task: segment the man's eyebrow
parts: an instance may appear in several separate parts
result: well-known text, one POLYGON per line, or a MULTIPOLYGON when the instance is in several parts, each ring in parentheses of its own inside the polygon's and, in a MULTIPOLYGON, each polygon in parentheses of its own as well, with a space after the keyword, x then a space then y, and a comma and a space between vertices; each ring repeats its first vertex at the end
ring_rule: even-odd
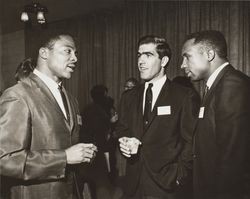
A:
POLYGON ((148 55, 154 55, 154 53, 149 51, 144 51, 146 52, 139 52, 136 54, 141 55, 145 54, 148 55))
POLYGON ((181 54, 183 55, 181 56, 183 56, 187 57, 188 55, 186 52, 181 54))
POLYGON ((71 45, 66 44, 66 45, 63 46, 66 47, 70 48, 75 49, 75 47, 71 45))

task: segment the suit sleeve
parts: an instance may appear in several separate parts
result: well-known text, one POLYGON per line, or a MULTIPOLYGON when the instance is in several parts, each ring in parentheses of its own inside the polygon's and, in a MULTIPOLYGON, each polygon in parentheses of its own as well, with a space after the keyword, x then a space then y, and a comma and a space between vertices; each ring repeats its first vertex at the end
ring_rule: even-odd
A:
POLYGON ((187 177, 190 176, 192 168, 192 145, 193 135, 197 120, 198 116, 199 107, 200 101, 198 94, 194 91, 190 89, 188 96, 184 101, 183 107, 181 115, 180 129, 181 137, 183 145, 183 148, 178 159, 178 164, 177 179, 181 184, 185 183, 187 177))
POLYGON ((43 149, 39 150, 31 150, 32 133, 38 133, 36 132, 32 132, 32 116, 28 106, 26 102, 19 96, 15 92, 8 90, 10 91, 6 91, 0 99, 0 174, 6 176, 24 180, 38 179, 41 180, 54 179, 61 178, 65 177, 66 159, 66 155, 64 150, 43 149))
POLYGON ((120 101, 118 108, 118 114, 119 118, 115 129, 116 129, 116 133, 118 138, 120 137, 127 136, 131 136, 133 135, 131 131, 128 126, 128 122, 127 120, 128 116, 127 113, 129 109, 128 110, 129 104, 129 95, 128 97, 129 92, 125 93, 124 92, 121 98, 120 101))
MULTIPOLYGON (((215 125, 217 151, 216 158, 217 167, 216 174, 216 184, 218 195, 222 195, 227 193, 232 195, 232 191, 238 192, 237 188, 242 188, 249 166, 246 165, 250 161, 246 159, 249 155, 249 150, 250 120, 250 91, 249 80, 247 83, 239 80, 235 78, 236 79, 230 79, 224 82, 224 83, 220 88, 215 103, 215 125)), ((222 198, 231 198, 226 196, 222 198)))

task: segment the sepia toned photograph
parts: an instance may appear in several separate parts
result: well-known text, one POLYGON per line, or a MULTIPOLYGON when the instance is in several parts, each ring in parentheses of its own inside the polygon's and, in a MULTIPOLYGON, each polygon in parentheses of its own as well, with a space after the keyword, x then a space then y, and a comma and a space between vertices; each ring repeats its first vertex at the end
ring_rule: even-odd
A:
POLYGON ((250 0, 220 0, 34 0, 0 0, 0 199, 250 199, 250 29, 250 0))

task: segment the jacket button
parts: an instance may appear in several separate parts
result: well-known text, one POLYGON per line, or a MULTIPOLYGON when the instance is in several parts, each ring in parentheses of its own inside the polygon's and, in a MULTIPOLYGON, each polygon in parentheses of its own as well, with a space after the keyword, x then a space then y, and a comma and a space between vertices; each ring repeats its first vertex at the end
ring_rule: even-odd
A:
POLYGON ((193 154, 193 159, 196 159, 197 157, 197 155, 195 154, 193 154))

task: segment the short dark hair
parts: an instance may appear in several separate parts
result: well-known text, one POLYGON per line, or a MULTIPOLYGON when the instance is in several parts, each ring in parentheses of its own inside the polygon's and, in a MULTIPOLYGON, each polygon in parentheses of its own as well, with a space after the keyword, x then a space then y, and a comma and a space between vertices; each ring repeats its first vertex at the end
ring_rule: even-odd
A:
POLYGON ((224 36, 220 31, 214 30, 207 30, 203 31, 197 32, 191 34, 187 36, 185 41, 189 40, 194 39, 194 44, 198 44, 199 43, 207 47, 211 48, 216 51, 216 52, 220 58, 227 58, 227 44, 224 36))
POLYGON ((42 40, 42 44, 41 47, 49 48, 49 49, 53 48, 54 44, 64 36, 73 38, 73 36, 69 34, 61 33, 59 34, 50 35, 50 37, 49 38, 45 38, 43 42, 42 40))
POLYGON ((138 47, 144 44, 147 44, 152 43, 156 45, 156 50, 158 54, 160 59, 161 59, 165 56, 167 56, 169 59, 170 61, 172 55, 171 50, 168 43, 167 43, 166 39, 153 35, 147 35, 140 38, 138 43, 138 47))

